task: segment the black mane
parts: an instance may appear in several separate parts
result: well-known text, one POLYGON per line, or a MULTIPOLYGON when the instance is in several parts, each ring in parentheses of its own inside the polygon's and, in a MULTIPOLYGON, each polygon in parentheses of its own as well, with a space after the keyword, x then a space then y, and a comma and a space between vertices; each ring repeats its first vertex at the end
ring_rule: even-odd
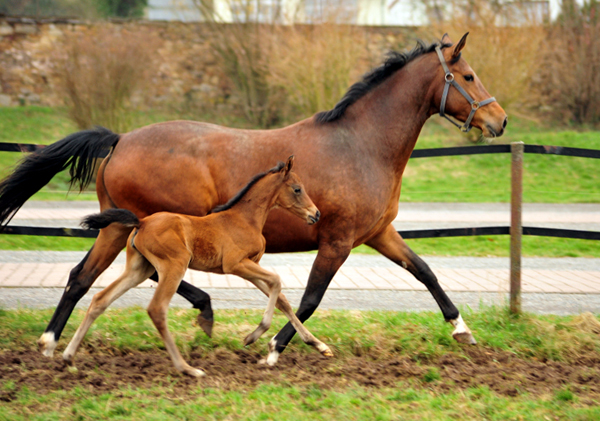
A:
POLYGON ((346 109, 384 81, 397 71, 404 67, 408 63, 421 55, 435 51, 435 47, 439 45, 444 48, 452 45, 435 42, 428 46, 422 40, 417 40, 417 46, 409 52, 401 52, 389 51, 387 58, 383 64, 363 76, 362 80, 352 85, 345 95, 335 106, 332 110, 321 112, 316 115, 316 119, 317 123, 325 123, 337 120, 343 116, 346 109))
POLYGON ((285 166, 285 162, 279 162, 278 165, 267 171, 262 173, 258 174, 251 179, 248 184, 244 187, 228 201, 225 204, 219 205, 212 209, 209 213, 210 214, 218 213, 227 210, 231 208, 240 201, 243 197, 256 183, 267 175, 273 173, 278 172, 285 166))

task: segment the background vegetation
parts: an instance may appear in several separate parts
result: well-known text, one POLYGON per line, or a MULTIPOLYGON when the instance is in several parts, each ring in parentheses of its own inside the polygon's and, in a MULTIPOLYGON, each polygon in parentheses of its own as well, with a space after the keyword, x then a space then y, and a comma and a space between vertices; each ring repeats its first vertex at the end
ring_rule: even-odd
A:
POLYGON ((67 16, 85 18, 106 18, 110 17, 133 18, 142 17, 148 0, 0 0, 0 13, 14 16, 47 17, 58 16, 63 17, 67 16))

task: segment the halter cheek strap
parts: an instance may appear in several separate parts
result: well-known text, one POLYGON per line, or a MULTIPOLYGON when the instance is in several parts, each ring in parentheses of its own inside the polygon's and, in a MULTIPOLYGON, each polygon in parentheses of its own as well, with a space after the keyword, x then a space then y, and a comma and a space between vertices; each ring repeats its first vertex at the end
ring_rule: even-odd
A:
POLYGON ((453 73, 451 73, 446 63, 446 61, 439 46, 436 46, 435 50, 438 56, 445 73, 445 84, 442 96, 439 115, 445 118, 457 127, 464 132, 469 132, 472 127, 470 124, 476 111, 481 107, 496 101, 494 96, 482 101, 477 101, 471 98, 471 96, 455 81, 453 73), (445 114, 445 108, 449 89, 452 84, 467 100, 471 106, 471 110, 467 119, 462 125, 453 120, 445 114))

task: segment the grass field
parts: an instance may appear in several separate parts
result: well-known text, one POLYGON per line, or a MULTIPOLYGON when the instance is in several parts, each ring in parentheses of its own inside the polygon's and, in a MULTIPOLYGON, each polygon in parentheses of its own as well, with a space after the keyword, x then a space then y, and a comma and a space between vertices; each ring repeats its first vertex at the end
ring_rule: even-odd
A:
MULTIPOLYGON (((515 319, 502 308, 489 308, 477 313, 462 311, 479 342, 477 346, 461 346, 450 338, 451 327, 438 314, 424 313, 321 311, 306 324, 312 332, 332 347, 335 359, 325 359, 295 338, 274 369, 255 364, 260 355, 265 355, 267 336, 245 350, 240 341, 260 319, 261 311, 219 311, 213 340, 206 338, 192 324, 196 311, 171 309, 169 324, 186 359, 209 372, 207 377, 198 380, 182 376, 174 370, 146 313, 140 309, 112 310, 100 317, 87 336, 72 368, 61 366, 59 355, 50 360, 39 356, 33 346, 51 313, 47 311, 0 311, 0 420, 182 419, 233 420, 404 420, 563 420, 588 420, 600 418, 600 338, 593 331, 598 328, 598 318, 523 315, 515 319)), ((84 313, 76 311, 63 335, 59 351, 67 344, 84 313)), ((273 330, 284 323, 282 316, 276 315, 273 330)))
MULTIPOLYGON (((401 202, 508 202, 510 193, 510 156, 506 154, 459 157, 446 157, 411 160, 405 172, 401 202)), ((600 203, 600 184, 597 178, 600 163, 596 160, 570 157, 525 155, 524 202, 559 203, 600 203)), ((0 108, 0 141, 14 141, 45 144, 54 142, 76 130, 63 110, 40 107, 20 107, 16 108, 0 108)), ((505 142, 520 141, 527 143, 600 149, 600 132, 588 130, 577 131, 546 127, 527 120, 511 119, 507 132, 499 141, 505 142)), ((508 256, 508 237, 466 237, 435 239, 409 240, 410 245, 418 254, 448 256, 468 255, 475 256, 508 256)), ((531 237, 524 237, 523 252, 525 256, 561 257, 600 257, 600 249, 594 241, 531 237)), ((89 250, 92 240, 0 236, 0 249, 19 250, 89 250)), ((434 117, 425 127, 416 148, 445 147, 470 144, 468 137, 434 117)), ((67 174, 61 173, 41 192, 34 196, 33 200, 95 200, 93 189, 81 194, 67 193, 69 186, 67 174)), ((140 125, 180 118, 176 115, 144 113, 135 116, 140 125)), ((0 176, 5 176, 16 162, 20 153, 0 153, 0 176)), ((201 119, 230 126, 247 127, 247 123, 227 117, 218 118, 209 116, 201 119)), ((359 247, 355 252, 370 253, 368 247, 359 247)))

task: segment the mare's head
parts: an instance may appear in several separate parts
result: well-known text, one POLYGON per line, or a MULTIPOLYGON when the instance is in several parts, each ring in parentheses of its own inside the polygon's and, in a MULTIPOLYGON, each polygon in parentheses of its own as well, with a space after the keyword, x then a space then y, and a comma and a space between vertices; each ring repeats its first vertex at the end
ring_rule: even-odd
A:
POLYGON ((436 94, 434 96, 435 106, 442 116, 450 115, 464 124, 453 123, 464 131, 468 131, 471 126, 479 128, 485 137, 491 138, 501 136, 507 124, 507 116, 504 110, 487 91, 476 74, 462 56, 461 52, 466 45, 467 33, 454 46, 446 34, 442 39, 442 45, 446 48, 437 48, 435 56, 439 67, 439 76, 434 80, 436 94))
POLYGON ((309 197, 298 175, 292 171, 294 156, 290 156, 285 164, 280 164, 281 168, 278 173, 281 178, 281 186, 277 194, 275 202, 275 206, 282 208, 303 219, 310 225, 316 224, 320 217, 320 212, 309 197))

